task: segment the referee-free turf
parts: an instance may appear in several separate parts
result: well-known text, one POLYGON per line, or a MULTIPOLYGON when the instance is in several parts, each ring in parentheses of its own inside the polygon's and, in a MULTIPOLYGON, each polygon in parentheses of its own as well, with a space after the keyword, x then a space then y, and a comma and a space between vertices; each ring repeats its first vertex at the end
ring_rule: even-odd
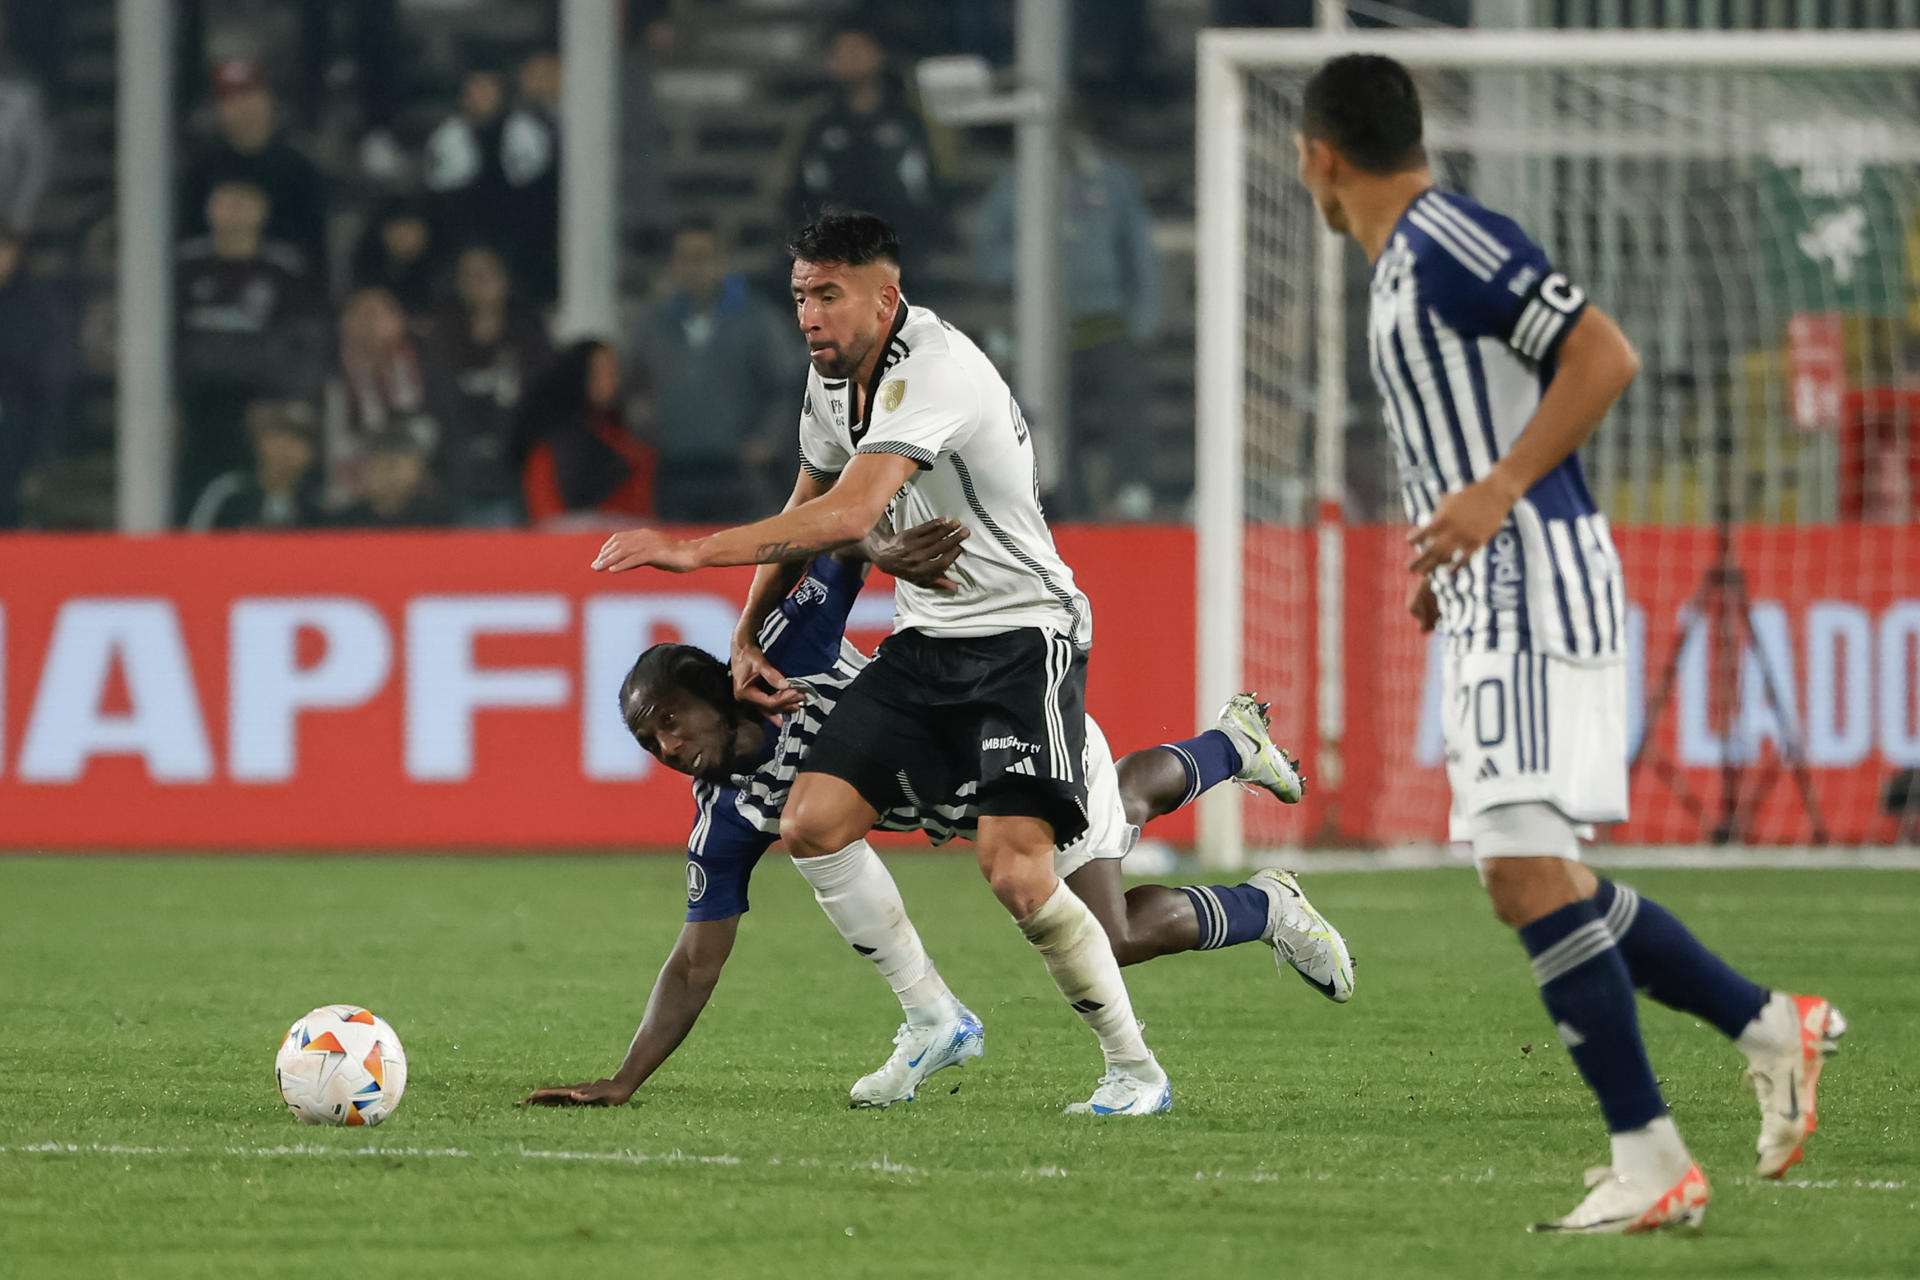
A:
POLYGON ((618 1063, 682 914, 679 858, 0 859, 0 1276, 1150 1276, 1912 1276, 1920 1273, 1920 928, 1920 875, 1902 872, 1661 871, 1624 874, 1756 978, 1834 998, 1853 1028, 1821 1084, 1819 1134, 1784 1184, 1750 1176, 1757 1115, 1732 1047, 1692 1020, 1643 1004, 1645 1036, 1684 1134, 1714 1182, 1715 1198, 1699 1237, 1566 1239, 1526 1236, 1524 1224, 1568 1211, 1607 1147, 1591 1102, 1540 1011, 1521 951, 1465 870, 1312 876, 1305 887, 1347 934, 1360 966, 1355 1001, 1336 1007, 1273 966, 1265 947, 1183 956, 1126 971, 1138 1011, 1174 1085, 1172 1115, 1108 1122, 1059 1114, 1094 1086, 1098 1053, 965 856, 913 855, 889 860, 941 971, 988 1028, 984 1062, 935 1077, 916 1102, 877 1112, 846 1109, 846 1087, 888 1053, 898 1010, 869 965, 845 950, 798 877, 769 864, 714 1002, 682 1051, 622 1110, 519 1110, 529 1088, 605 1075, 618 1063), (410 1056, 409 1090, 394 1119, 377 1129, 307 1129, 286 1115, 273 1089, 272 1056, 286 1025, 313 1005, 367 1004, 395 1025, 410 1056))

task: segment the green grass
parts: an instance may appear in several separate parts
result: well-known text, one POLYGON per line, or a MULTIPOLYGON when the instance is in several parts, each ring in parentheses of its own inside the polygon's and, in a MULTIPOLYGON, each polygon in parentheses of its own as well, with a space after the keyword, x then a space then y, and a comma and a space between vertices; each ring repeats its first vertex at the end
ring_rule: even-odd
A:
POLYGON ((1645 1032, 1681 1126, 1716 1185, 1705 1232, 1696 1238, 1552 1239, 1524 1235, 1523 1224, 1570 1209, 1606 1144, 1591 1103, 1545 1023, 1516 943, 1492 921, 1468 872, 1319 876, 1309 886, 1362 957, 1357 1000, 1342 1009, 1274 973, 1264 948, 1176 958, 1127 971, 1137 1008, 1176 1087, 1172 1116, 1104 1123, 1059 1115, 1098 1075, 1095 1047, 964 858, 894 858, 903 891, 944 974, 988 1026, 989 1057, 886 1113, 846 1110, 845 1087, 885 1055, 897 1013, 878 978, 837 940, 796 875, 771 858, 714 1004, 686 1047, 627 1108, 611 1111, 516 1110, 528 1087, 601 1075, 617 1064, 681 913, 678 860, 0 860, 0 1276, 192 1275, 1310 1277, 1920 1275, 1920 981, 1920 877, 1900 872, 1646 872, 1627 876, 1760 978, 1834 997, 1854 1029, 1821 1086, 1822 1128, 1789 1184, 1758 1183, 1749 1172, 1757 1120, 1735 1050, 1689 1019, 1646 1005, 1645 1032), (410 1088, 394 1119, 374 1130, 304 1129, 286 1116, 272 1089, 271 1057, 285 1026, 311 1006, 363 1002, 395 1024, 410 1054, 410 1088))

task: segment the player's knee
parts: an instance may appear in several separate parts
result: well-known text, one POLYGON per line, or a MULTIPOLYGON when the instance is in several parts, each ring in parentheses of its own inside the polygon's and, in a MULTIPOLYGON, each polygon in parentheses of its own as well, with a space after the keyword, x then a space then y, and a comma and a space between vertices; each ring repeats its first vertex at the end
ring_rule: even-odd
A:
POLYGON ((1495 916, 1503 925, 1517 930, 1532 921, 1524 907, 1514 898, 1501 896, 1490 892, 1491 903, 1495 916))
POLYGON ((1168 767, 1178 774, 1178 765, 1173 765, 1169 753, 1159 748, 1151 748, 1130 753, 1116 763, 1118 787, 1128 825, 1140 827, 1175 808, 1185 788, 1184 774, 1179 775, 1177 786, 1169 797, 1168 767))
POLYGON ((994 895, 1017 920, 1025 919, 1040 909, 1051 895, 1058 882, 1046 865, 1033 865, 1033 860, 1009 856, 988 861, 983 859, 982 870, 994 895))
POLYGON ((795 858, 821 857, 836 853, 864 835, 864 830, 853 830, 842 816, 817 803, 795 802, 790 800, 781 816, 780 834, 789 855, 795 858))
POLYGON ((1158 953, 1147 941, 1135 938, 1122 927, 1119 931, 1109 927, 1107 933, 1110 945, 1118 964, 1122 967, 1133 965, 1154 958, 1158 953))
POLYGON ((1497 918, 1508 927, 1519 929, 1582 897, 1581 884, 1571 870, 1578 866, 1553 857, 1488 858, 1481 865, 1481 876, 1497 918))
POLYGON ((986 873, 988 884, 995 897, 1018 919, 1025 919, 1043 904, 1035 899, 1029 879, 1014 868, 989 868, 986 873))

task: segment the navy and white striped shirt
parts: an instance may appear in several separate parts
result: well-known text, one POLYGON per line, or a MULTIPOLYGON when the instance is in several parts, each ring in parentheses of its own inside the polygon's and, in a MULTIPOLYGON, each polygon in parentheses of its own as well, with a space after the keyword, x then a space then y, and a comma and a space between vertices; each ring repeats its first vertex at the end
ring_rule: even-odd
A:
MULTIPOLYGON (((692 782, 697 814, 687 845, 688 921, 714 921, 745 913, 750 878, 761 856, 779 837, 781 813, 792 786, 819 731, 841 696, 869 659, 844 636, 848 616, 863 584, 859 571, 826 555, 814 559, 805 577, 762 626, 760 643, 770 662, 807 695, 804 704, 769 731, 767 749, 757 765, 723 785, 701 780, 692 782)), ((927 798, 920 807, 901 806, 882 813, 876 828, 891 831, 924 831, 934 844, 973 834, 978 821, 977 782, 968 781, 951 797, 927 798)))
MULTIPOLYGON (((1426 522, 1443 496, 1485 477, 1529 424, 1552 377, 1559 345, 1587 305, 1584 293, 1553 268, 1544 252, 1510 220, 1461 196, 1430 189, 1415 199, 1394 229, 1371 277, 1369 358, 1399 471, 1406 515, 1416 525, 1426 522)), ((1542 652, 1589 663, 1616 662, 1625 651, 1626 616, 1621 564, 1605 518, 1594 506, 1577 456, 1570 456, 1529 490, 1491 541, 1457 570, 1436 572, 1431 580, 1441 611, 1440 625, 1453 652, 1542 652)))

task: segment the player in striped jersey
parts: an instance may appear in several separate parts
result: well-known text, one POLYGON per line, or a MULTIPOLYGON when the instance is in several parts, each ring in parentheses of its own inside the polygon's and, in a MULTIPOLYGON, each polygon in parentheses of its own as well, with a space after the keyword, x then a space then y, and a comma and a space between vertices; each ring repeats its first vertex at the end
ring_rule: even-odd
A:
POLYGON ((786 681, 757 648, 758 628, 781 601, 785 567, 858 542, 891 512, 903 525, 947 518, 976 533, 966 569, 939 591, 897 587, 894 630, 843 695, 817 738, 783 815, 782 837, 826 913, 849 939, 886 932, 877 857, 865 838, 886 809, 975 780, 981 793, 977 865, 1072 1011, 1096 1037, 1105 1069, 1089 1098, 1066 1108, 1072 1114, 1142 1116, 1170 1109, 1172 1085, 1147 1045, 1109 941, 1092 911, 1058 880, 1053 851, 1087 829, 1083 717, 1092 611, 1054 543, 1040 506, 1035 442, 1003 377, 978 346, 931 311, 909 303, 901 287, 901 246, 884 219, 831 208, 795 234, 789 288, 811 371, 798 426, 801 463, 786 510, 765 520, 691 540, 644 528, 613 533, 593 562, 603 572, 759 564, 731 645, 737 691, 752 702, 756 683, 780 690, 786 681))
MULTIPOLYGON (((819 726, 867 659, 843 638, 846 619, 861 585, 861 571, 836 558, 819 557, 762 630, 762 649, 809 698, 777 725, 752 705, 736 702, 725 664, 689 645, 658 644, 642 655, 622 688, 622 711, 638 741, 663 764, 693 776, 698 815, 688 843, 687 921, 647 1004, 647 1012, 619 1072, 607 1079, 535 1092, 527 1101, 541 1105, 623 1104, 683 1041, 704 1008, 733 945, 753 869, 778 835, 782 808, 819 726)), ((1187 740, 1133 753, 1116 766, 1097 724, 1088 719, 1089 831, 1055 854, 1056 873, 1094 910, 1123 966, 1162 955, 1262 941, 1273 947, 1276 960, 1333 1000, 1345 1002, 1353 990, 1352 964, 1340 934, 1308 903, 1291 874, 1269 870, 1235 886, 1122 886, 1118 867, 1144 822, 1190 803, 1228 778, 1265 788, 1289 804, 1299 798, 1304 784, 1270 738, 1259 706, 1244 695, 1229 702, 1219 727, 1187 740)), ((874 937, 863 950, 889 980, 907 1017, 888 1062, 853 1085, 854 1106, 884 1106, 911 1099, 926 1076, 979 1055, 985 1039, 979 1021, 952 997, 907 920, 905 946, 874 937)), ((952 800, 885 811, 878 825, 892 831, 924 830, 935 843, 975 833, 980 808, 970 789, 952 800)), ((930 583, 951 563, 961 541, 929 525, 905 535, 896 554, 876 545, 882 566, 897 576, 930 583), (915 558, 915 545, 936 548, 933 559, 915 558)), ((905 921, 905 909, 887 876, 893 907, 905 921)))
POLYGON ((1579 840, 1627 816, 1627 700, 1624 593, 1620 560, 1583 478, 1577 451, 1638 370, 1628 339, 1512 220, 1431 185, 1417 91, 1405 68, 1385 56, 1349 55, 1325 63, 1308 82, 1298 146, 1301 178, 1329 226, 1357 240, 1373 265, 1367 350, 1412 524, 1415 618, 1445 636, 1445 717, 1452 839, 1469 842, 1498 917, 1519 932, 1548 1012, 1599 1104, 1611 1135, 1612 1161, 1579 1207, 1544 1230, 1625 1233, 1702 1220, 1709 1189, 1669 1116, 1639 1036, 1634 987, 1716 1026, 1745 1051, 1763 1115, 1758 1170, 1775 1178, 1798 1159, 1814 1118, 1814 1084, 1846 1021, 1825 999, 1770 991, 1737 974, 1656 903, 1597 876, 1580 863, 1579 840))

